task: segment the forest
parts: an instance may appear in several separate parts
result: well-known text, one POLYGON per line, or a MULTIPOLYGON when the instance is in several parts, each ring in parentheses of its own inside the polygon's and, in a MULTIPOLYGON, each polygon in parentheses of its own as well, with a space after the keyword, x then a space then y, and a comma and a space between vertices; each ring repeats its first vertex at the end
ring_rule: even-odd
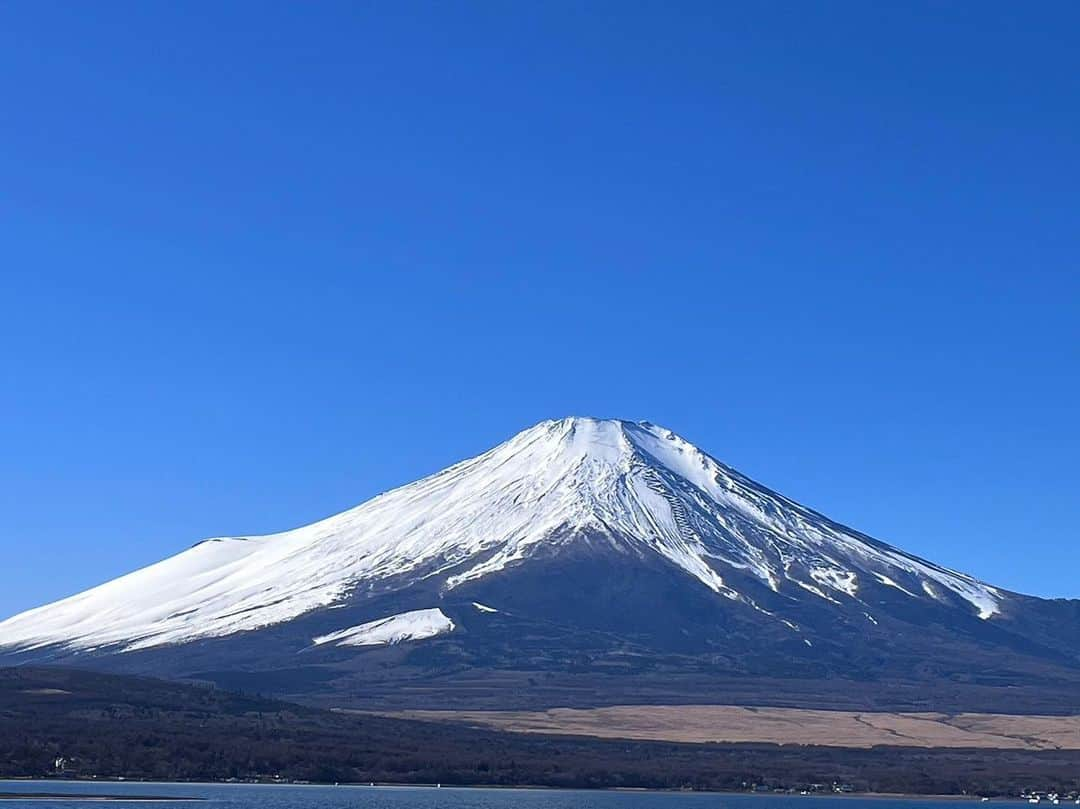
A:
POLYGON ((61 668, 0 669, 0 777, 109 778, 216 781, 233 779, 325 782, 436 783, 463 785, 529 785, 558 787, 723 790, 798 790, 843 784, 858 792, 1015 795, 1022 789, 1055 789, 1066 792, 1080 788, 1080 751, 1043 751, 892 748, 852 749, 813 746, 748 744, 685 744, 526 735, 369 715, 356 716, 200 686, 61 668))

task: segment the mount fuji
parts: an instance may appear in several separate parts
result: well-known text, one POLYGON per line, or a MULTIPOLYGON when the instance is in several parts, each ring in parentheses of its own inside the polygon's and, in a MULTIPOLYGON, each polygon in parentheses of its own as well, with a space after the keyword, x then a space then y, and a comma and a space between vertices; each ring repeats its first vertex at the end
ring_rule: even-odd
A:
POLYGON ((200 680, 333 705, 514 707, 639 702, 688 702, 1063 712, 1080 703, 1080 602, 1019 595, 914 556, 845 527, 748 479, 665 428, 645 422, 571 418, 540 423, 489 451, 309 526, 272 535, 208 538, 180 554, 77 595, 0 621, 0 664, 50 663, 200 680))

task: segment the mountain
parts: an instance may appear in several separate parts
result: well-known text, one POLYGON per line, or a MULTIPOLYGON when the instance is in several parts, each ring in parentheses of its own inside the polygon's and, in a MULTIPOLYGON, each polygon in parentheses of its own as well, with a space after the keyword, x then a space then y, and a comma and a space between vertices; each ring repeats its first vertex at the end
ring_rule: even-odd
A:
POLYGON ((773 704, 1069 711, 1080 698, 1080 602, 1043 600, 1010 592, 908 554, 828 519, 742 476, 667 429, 645 422, 571 418, 540 423, 483 454, 312 525, 270 536, 212 538, 155 565, 0 623, 0 662, 48 662, 197 679, 332 704, 511 706, 630 702, 768 702, 773 704))

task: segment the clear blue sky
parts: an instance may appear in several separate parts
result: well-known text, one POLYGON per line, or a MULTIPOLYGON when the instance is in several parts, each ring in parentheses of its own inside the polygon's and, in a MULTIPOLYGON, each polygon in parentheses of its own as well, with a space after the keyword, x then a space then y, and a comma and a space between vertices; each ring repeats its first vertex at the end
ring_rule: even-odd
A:
POLYGON ((280 531, 335 512, 482 450, 545 417, 592 415, 655 420, 768 485, 886 541, 1022 592, 1079 596, 1080 214, 1080 5, 1063 3, 568 3, 63 3, 20 0, 0 6, 0 615, 53 600, 178 551, 208 535, 280 531))

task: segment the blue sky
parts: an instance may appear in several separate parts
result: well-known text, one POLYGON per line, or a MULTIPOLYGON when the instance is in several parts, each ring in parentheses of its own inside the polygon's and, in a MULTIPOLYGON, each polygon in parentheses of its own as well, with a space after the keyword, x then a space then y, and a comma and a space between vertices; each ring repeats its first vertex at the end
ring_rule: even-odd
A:
POLYGON ((18 3, 0 9, 0 559, 0 615, 72 593, 182 549, 208 535, 279 531, 335 512, 487 448, 540 419, 573 414, 646 419, 668 426, 749 475, 862 531, 1007 587, 1044 595, 1077 596, 1080 427, 1080 211, 1078 6, 1071 3, 495 3, 18 3))

